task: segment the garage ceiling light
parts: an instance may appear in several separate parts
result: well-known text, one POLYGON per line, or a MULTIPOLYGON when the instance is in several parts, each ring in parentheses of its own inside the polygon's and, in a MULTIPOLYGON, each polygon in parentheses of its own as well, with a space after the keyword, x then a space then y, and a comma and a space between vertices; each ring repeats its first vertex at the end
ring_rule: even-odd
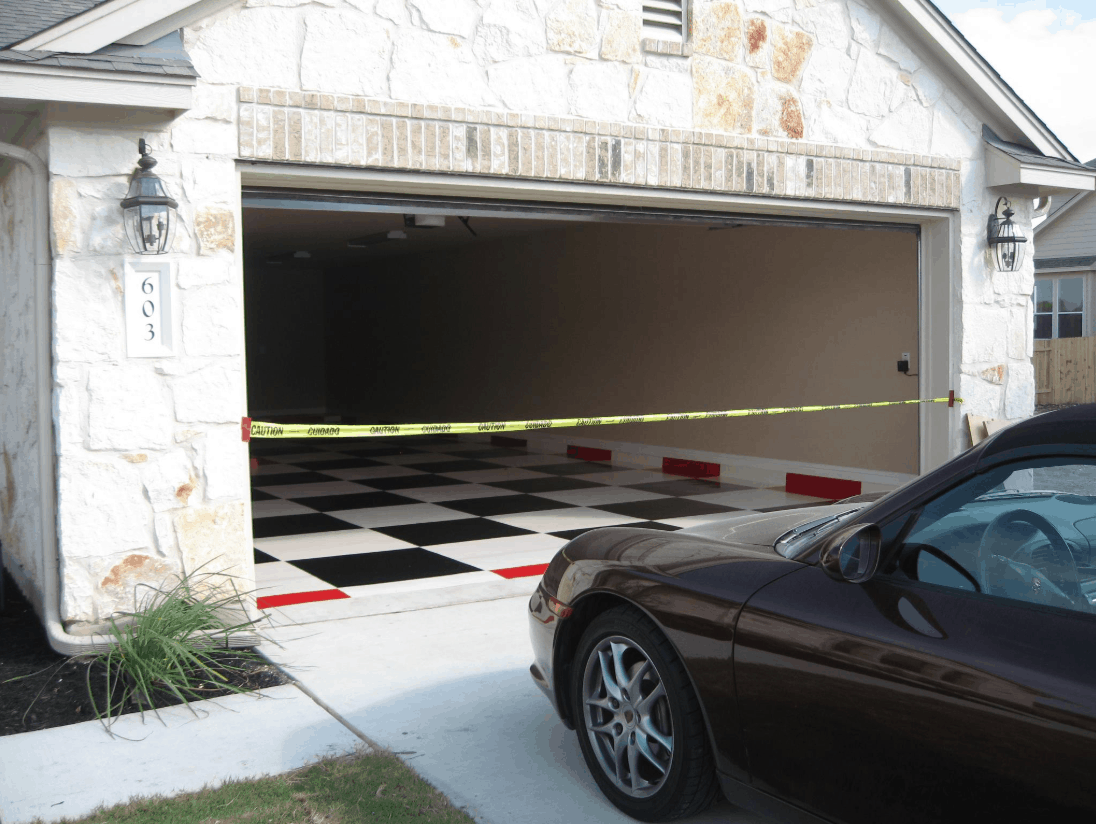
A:
POLYGON ((390 231, 377 233, 348 241, 347 246, 351 248, 364 248, 386 242, 396 240, 406 240, 407 236, 406 232, 399 230, 388 230, 390 231))
POLYGON ((1023 262, 1026 239, 1018 231, 1012 220, 1014 213, 1007 198, 1001 196, 996 203, 994 213, 988 218, 987 241, 996 269, 1001 272, 1013 272, 1018 270, 1023 262), (999 216, 1002 203, 1004 206, 1003 217, 999 216))

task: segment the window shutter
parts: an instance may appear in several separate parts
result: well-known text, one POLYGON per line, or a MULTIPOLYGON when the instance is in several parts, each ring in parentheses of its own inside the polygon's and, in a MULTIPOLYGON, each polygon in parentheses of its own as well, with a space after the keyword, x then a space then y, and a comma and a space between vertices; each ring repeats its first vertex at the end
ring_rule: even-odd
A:
POLYGON ((643 30, 643 38, 684 43, 687 35, 686 0, 643 0, 642 12, 643 30))

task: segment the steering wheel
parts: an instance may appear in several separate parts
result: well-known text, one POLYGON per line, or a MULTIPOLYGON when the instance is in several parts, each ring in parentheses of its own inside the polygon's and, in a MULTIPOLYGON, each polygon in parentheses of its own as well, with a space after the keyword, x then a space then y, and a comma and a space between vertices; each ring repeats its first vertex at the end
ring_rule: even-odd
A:
POLYGON ((1071 551, 1063 538, 1047 518, 1030 510, 1018 509, 1000 514, 991 521, 984 532, 977 551, 976 559, 978 576, 983 592, 1002 594, 1037 603, 1053 603, 1073 609, 1087 608, 1087 603, 1081 592, 1077 567, 1071 551), (1036 528, 1047 538, 1054 557, 1043 572, 1029 564, 996 554, 992 551, 991 536, 997 529, 1016 523, 1024 523, 1036 528))

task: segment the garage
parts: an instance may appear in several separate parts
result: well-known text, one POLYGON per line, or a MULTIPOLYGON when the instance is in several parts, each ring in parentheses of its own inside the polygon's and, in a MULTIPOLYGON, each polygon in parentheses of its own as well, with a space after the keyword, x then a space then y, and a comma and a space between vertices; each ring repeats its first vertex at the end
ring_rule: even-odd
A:
MULTIPOLYGON (((395 427, 403 424, 537 420, 904 400, 917 397, 919 235, 916 227, 703 212, 254 188, 243 194, 248 414, 263 422, 395 427)), ((896 485, 919 471, 918 407, 896 407, 439 436, 253 441, 253 527, 261 608, 289 607, 294 620, 345 613, 349 605, 316 602, 354 600, 354 607, 424 597, 471 597, 536 578, 559 545, 589 528, 628 524, 675 530, 741 512, 802 506, 896 485)))
MULTIPOLYGON (((763 218, 710 213, 403 199, 251 190, 244 195, 244 226, 248 402, 253 417, 369 424, 515 420, 887 401, 917 398, 918 300, 918 237, 916 227, 763 218), (903 353, 911 356, 909 373, 896 370, 903 353)), ((638 454, 710 453, 715 463, 767 466, 764 459, 903 476, 918 472, 918 426, 916 408, 903 407, 709 421, 685 421, 552 431, 553 438, 639 446, 638 454)))

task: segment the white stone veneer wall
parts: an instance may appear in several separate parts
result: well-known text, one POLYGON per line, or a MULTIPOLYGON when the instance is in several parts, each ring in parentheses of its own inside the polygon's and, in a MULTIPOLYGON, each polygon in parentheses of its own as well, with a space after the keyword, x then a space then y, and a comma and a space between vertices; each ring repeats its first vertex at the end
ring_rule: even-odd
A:
POLYGON ((30 170, 24 164, 7 161, 0 167, 0 541, 3 545, 4 564, 29 598, 40 608, 42 582, 37 411, 37 393, 34 357, 34 247, 33 180, 30 170))
MULTIPOLYGON (((200 74, 193 109, 172 122, 132 120, 100 128, 54 115, 49 124, 56 273, 55 304, 60 466, 60 539, 65 560, 63 613, 68 620, 94 621, 126 603, 134 580, 150 580, 224 550, 249 576, 246 465, 235 425, 243 411, 241 273, 235 262, 238 210, 236 94, 240 85, 455 106, 477 107, 806 140, 855 148, 881 148, 959 158, 962 178, 960 277, 955 286, 957 380, 965 411, 995 417, 1019 417, 1032 412, 1031 263, 1016 275, 993 274, 985 259, 985 220, 996 198, 985 189, 981 115, 944 81, 933 61, 868 6, 849 0, 695 0, 691 54, 679 57, 643 52, 639 39, 640 0, 244 0, 184 31, 184 44, 200 74), (154 142, 160 172, 182 204, 183 225, 176 243, 182 338, 179 357, 158 362, 125 358, 120 287, 124 246, 118 207, 142 135, 154 142)), ((1017 200, 1020 229, 1030 237, 1030 208, 1017 200)), ((954 450, 966 444, 957 430, 954 450)))
POLYGON ((246 447, 240 439, 240 419, 245 413, 243 382, 242 274, 236 262, 239 190, 230 143, 218 144, 207 135, 231 129, 231 96, 217 109, 215 88, 202 96, 203 107, 170 123, 155 119, 98 129, 54 112, 49 127, 54 285, 53 295, 59 490, 59 538, 62 560, 62 620, 76 625, 101 623, 115 610, 132 608, 136 583, 157 584, 176 573, 198 569, 240 575, 247 590, 252 584, 246 447), (127 358, 123 315, 124 263, 129 251, 121 223, 120 201, 125 195, 140 136, 148 139, 159 162, 155 169, 179 203, 180 223, 173 250, 176 356, 168 358, 127 358))

